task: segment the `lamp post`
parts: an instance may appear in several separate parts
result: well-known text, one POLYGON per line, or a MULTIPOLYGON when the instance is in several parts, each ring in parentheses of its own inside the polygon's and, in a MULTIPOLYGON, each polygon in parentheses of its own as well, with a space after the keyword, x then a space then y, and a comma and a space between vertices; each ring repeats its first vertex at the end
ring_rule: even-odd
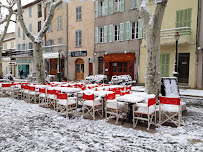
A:
POLYGON ((58 57, 59 62, 58 60, 59 65, 58 74, 58 81, 61 82, 61 59, 60 55, 61 51, 60 48, 58 52, 59 54, 59 59, 58 57))
POLYGON ((177 63, 178 57, 178 41, 180 37, 180 35, 177 31, 174 36, 174 37, 176 41, 176 47, 175 58, 175 62, 174 67, 175 65, 173 75, 174 77, 178 77, 179 73, 178 72, 178 67, 177 63))

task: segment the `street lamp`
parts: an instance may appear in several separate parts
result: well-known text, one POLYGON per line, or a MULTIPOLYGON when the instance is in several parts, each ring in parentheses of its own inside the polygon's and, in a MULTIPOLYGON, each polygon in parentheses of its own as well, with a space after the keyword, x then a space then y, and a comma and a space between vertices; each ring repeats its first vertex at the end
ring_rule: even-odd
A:
POLYGON ((175 65, 174 63, 175 68, 173 74, 174 77, 178 77, 179 73, 178 72, 178 67, 177 62, 178 58, 177 60, 178 56, 178 41, 180 37, 180 35, 177 31, 174 36, 174 37, 176 41, 176 46, 175 59, 175 65))
POLYGON ((61 51, 60 48, 58 52, 59 54, 59 59, 58 57, 59 62, 58 60, 59 65, 58 70, 58 81, 61 82, 61 60, 60 53, 61 55, 61 51))

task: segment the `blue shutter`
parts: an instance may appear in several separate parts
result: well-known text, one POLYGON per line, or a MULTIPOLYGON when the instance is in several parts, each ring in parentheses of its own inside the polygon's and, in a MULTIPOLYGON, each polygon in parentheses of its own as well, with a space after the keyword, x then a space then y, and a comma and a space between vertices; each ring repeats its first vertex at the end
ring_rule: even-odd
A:
POLYGON ((142 39, 142 22, 140 18, 138 21, 138 39, 142 39))
POLYGON ((109 42, 112 42, 113 40, 113 24, 109 25, 109 42))
POLYGON ((96 0, 95 3, 95 18, 98 18, 98 0, 96 0))
POLYGON ((123 41, 124 27, 124 23, 120 23, 120 27, 119 38, 120 41, 123 41))
POLYGON ((99 43, 98 42, 98 27, 95 27, 95 44, 99 43))
POLYGON ((130 40, 130 21, 127 21, 126 24, 126 40, 130 40))
POLYGON ((109 13, 112 14, 113 14, 113 0, 109 0, 109 13))
POLYGON ((108 30, 108 26, 104 26, 104 43, 107 43, 107 36, 108 30))
POLYGON ((125 10, 125 0, 121 0, 120 2, 121 2, 120 8, 121 6, 121 12, 124 12, 125 10))
POLYGON ((103 1, 105 2, 105 14, 107 17, 108 13, 108 0, 103 1))

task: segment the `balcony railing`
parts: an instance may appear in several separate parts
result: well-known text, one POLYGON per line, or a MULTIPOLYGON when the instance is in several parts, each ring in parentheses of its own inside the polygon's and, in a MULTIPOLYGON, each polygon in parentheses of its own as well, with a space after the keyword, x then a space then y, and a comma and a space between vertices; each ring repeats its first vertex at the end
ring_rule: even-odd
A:
POLYGON ((12 54, 13 58, 14 56, 17 57, 28 57, 33 56, 33 50, 27 50, 25 51, 13 51, 12 54))
MULTIPOLYGON (((179 32, 180 36, 187 36, 191 35, 191 28, 189 27, 178 27, 180 28, 165 29, 160 31, 160 37, 161 39, 174 38, 174 34, 177 32, 179 32)), ((146 36, 145 33, 143 33, 143 37, 145 40, 146 36)))

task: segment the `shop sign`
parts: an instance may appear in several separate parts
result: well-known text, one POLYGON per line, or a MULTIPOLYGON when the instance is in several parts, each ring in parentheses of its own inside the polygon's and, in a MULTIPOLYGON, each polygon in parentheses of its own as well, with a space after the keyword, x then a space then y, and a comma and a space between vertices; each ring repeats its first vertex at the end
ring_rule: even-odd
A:
POLYGON ((23 60, 18 60, 15 62, 20 63, 31 63, 31 59, 27 59, 23 60))
POLYGON ((87 56, 87 51, 72 51, 71 53, 71 57, 76 57, 87 56))

